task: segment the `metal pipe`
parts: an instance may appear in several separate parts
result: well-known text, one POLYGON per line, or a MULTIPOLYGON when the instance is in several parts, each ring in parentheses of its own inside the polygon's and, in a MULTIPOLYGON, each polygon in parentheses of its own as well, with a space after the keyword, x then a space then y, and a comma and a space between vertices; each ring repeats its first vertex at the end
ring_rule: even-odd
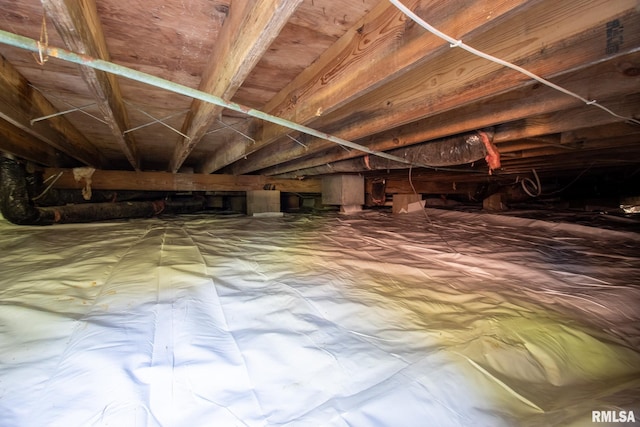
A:
POLYGON ((290 121, 240 104, 228 101, 214 95, 176 83, 158 77, 106 61, 75 53, 62 48, 44 47, 35 40, 5 31, 0 30, 0 43, 16 47, 81 65, 88 66, 112 74, 123 77, 216 105, 235 111, 322 139, 369 154, 418 167, 437 169, 424 164, 414 163, 402 158, 382 152, 372 150, 367 147, 290 121))

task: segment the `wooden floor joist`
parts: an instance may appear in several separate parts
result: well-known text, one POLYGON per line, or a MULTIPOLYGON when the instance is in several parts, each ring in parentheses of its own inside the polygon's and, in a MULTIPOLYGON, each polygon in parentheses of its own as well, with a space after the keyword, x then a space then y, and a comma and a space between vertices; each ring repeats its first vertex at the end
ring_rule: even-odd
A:
MULTIPOLYGON (((434 60, 413 69, 390 84, 363 96, 319 120, 318 126, 325 131, 349 140, 357 140, 402 124, 410 123, 438 114, 445 114, 459 107, 481 101, 532 84, 529 77, 460 50, 451 49, 434 60)), ((606 44, 606 34, 598 30, 608 18, 623 14, 628 17, 625 22, 631 32, 640 28, 640 16, 633 10, 633 2, 616 2, 613 9, 611 3, 583 0, 584 12, 579 26, 575 21, 567 26, 567 19, 578 5, 549 1, 540 2, 527 10, 527 18, 519 16, 472 39, 469 43, 512 61, 535 64, 531 71, 547 76, 555 76, 599 63, 610 58, 611 54, 591 47, 606 44), (522 18, 548 23, 519 36, 518 49, 506 48, 517 42, 513 36, 522 29, 522 18), (557 56, 563 56, 564 60, 558 61, 557 56)), ((300 158, 318 154, 332 147, 330 143, 314 138, 304 138, 305 148, 291 141, 280 141, 233 165, 227 172, 246 174, 300 158)), ((640 40, 640 32, 629 35, 628 42, 620 52, 632 53, 636 51, 634 47, 640 40)))
MULTIPOLYGON (((230 7, 229 16, 224 23, 219 37, 220 42, 216 44, 198 90, 218 96, 226 100, 230 100, 276 37, 301 0, 263 0, 251 2, 233 2, 230 7)), ((187 135, 176 146, 168 170, 176 173, 185 160, 222 111, 222 107, 194 100, 183 126, 183 133, 187 135)))
MULTIPOLYGON (((480 128, 487 124, 514 122, 529 117, 553 113, 571 109, 581 109, 586 114, 596 114, 604 120, 607 114, 593 108, 589 108, 576 100, 550 88, 543 87, 532 82, 515 91, 502 94, 477 102, 465 105, 457 109, 425 118, 407 125, 385 131, 371 137, 357 141, 369 148, 380 151, 387 151, 401 146, 410 145, 480 128)), ((619 97, 634 93, 640 89, 640 74, 625 73, 625 68, 640 62, 640 52, 612 56, 606 61, 561 74, 553 78, 554 82, 570 89, 582 91, 597 99, 611 95, 619 97)), ((353 151, 349 152, 322 142, 328 151, 304 157, 299 160, 264 169, 260 172, 266 175, 278 175, 288 173, 292 176, 305 176, 305 169, 355 157, 360 154, 353 151)))
MULTIPOLYGON (((153 6, 142 0, 0 0, 1 9, 9 11, 0 22, 0 151, 42 168, 96 167, 96 186, 158 191, 246 191, 287 178, 276 189, 315 193, 317 182, 307 178, 350 173, 394 181, 397 177, 391 168, 368 160, 401 152, 400 162, 407 165, 408 153, 432 143, 478 131, 491 132, 504 166, 489 176, 483 153, 474 153, 475 162, 434 170, 438 152, 412 164, 414 178, 427 192, 464 192, 462 182, 480 186, 497 179, 501 184, 537 168, 547 180, 569 168, 593 165, 605 175, 619 166, 627 173, 637 173, 640 163, 635 146, 640 142, 640 11, 637 0, 400 0, 408 9, 397 6, 397 0, 167 0, 153 6), (99 73, 93 58, 101 58, 99 73), (157 171, 178 173, 174 177, 157 171)), ((70 179, 65 172, 57 186, 70 179)), ((406 182, 406 169, 398 182, 406 182)))
MULTIPOLYGON (((25 133, 30 135, 30 150, 31 156, 37 152, 44 156, 37 156, 34 160, 44 164, 50 161, 48 146, 66 154, 87 165, 98 167, 107 166, 104 158, 90 142, 63 116, 55 116, 48 120, 31 123, 33 119, 58 113, 58 111, 42 93, 34 89, 26 78, 0 54, 0 117, 25 133)), ((12 151, 7 137, 7 144, 1 144, 0 148, 10 152, 12 151)), ((25 142, 25 136, 18 139, 25 142)), ((16 140, 12 142, 15 149, 16 140)))
POLYGON ((45 165, 51 167, 61 167, 59 157, 62 153, 49 146, 29 133, 12 124, 5 120, 0 118, 0 137, 3 141, 3 145, 2 150, 15 156, 34 162, 44 162, 45 165))
MULTIPOLYGON (((80 2, 61 0, 43 0, 43 6, 47 14, 53 21, 67 48, 72 51, 108 61, 110 57, 102 29, 96 6, 93 0, 84 0, 80 2)), ((80 67, 83 77, 96 102, 120 149, 134 169, 140 170, 140 157, 133 134, 124 132, 131 127, 118 81, 115 76, 89 67, 80 67)))
MULTIPOLYGON (((337 41, 316 61, 274 97, 265 107, 266 112, 304 124, 312 124, 319 116, 328 114, 352 100, 422 63, 428 62, 434 55, 448 48, 446 42, 408 26, 405 18, 391 3, 381 2, 337 41)), ((486 10, 490 3, 494 18, 510 14, 524 3, 520 0, 512 0, 497 2, 487 2, 483 0, 469 5, 464 11, 464 19, 452 15, 446 6, 446 2, 431 5, 431 17, 446 30, 454 31, 457 36, 469 34, 486 24, 486 10)), ((237 138, 226 144, 224 149, 204 161, 201 166, 201 172, 212 172, 276 142, 291 131, 276 125, 265 124, 254 145, 237 144, 241 139, 237 138)), ((406 4, 415 7, 421 3, 416 0, 412 0, 406 4)))

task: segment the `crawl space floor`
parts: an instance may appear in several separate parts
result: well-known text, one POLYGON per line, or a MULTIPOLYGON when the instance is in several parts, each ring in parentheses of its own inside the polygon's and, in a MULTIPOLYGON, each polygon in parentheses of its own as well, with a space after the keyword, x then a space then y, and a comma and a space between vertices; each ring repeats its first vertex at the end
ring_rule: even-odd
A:
POLYGON ((370 210, 348 216, 335 213, 287 214, 277 219, 229 215, 200 215, 35 227, 16 226, 0 219, 0 426, 364 426, 592 426, 592 411, 630 411, 640 419, 640 234, 484 214, 431 210, 403 215, 370 210))

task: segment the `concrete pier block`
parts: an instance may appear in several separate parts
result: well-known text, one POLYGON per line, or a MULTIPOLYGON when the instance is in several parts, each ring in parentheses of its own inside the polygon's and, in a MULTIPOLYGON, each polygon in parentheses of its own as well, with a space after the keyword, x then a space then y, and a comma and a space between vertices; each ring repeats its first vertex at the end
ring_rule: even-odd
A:
POLYGON ((344 206, 363 205, 365 200, 364 191, 364 177, 357 175, 334 175, 322 177, 322 203, 326 205, 337 205, 344 206))
POLYGON ((255 214, 280 212, 281 208, 280 201, 280 191, 276 190, 253 190, 246 192, 247 215, 253 216, 255 214))

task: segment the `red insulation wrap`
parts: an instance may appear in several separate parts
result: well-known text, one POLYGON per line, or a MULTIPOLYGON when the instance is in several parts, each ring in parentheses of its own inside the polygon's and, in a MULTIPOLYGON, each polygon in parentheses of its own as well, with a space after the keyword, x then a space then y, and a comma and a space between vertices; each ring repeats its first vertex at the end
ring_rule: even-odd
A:
POLYGON ((478 131, 478 134, 486 149, 487 153, 485 157, 489 167, 489 174, 492 174, 493 170, 500 168, 501 164, 500 159, 500 154, 497 148, 487 133, 482 131, 478 131))

